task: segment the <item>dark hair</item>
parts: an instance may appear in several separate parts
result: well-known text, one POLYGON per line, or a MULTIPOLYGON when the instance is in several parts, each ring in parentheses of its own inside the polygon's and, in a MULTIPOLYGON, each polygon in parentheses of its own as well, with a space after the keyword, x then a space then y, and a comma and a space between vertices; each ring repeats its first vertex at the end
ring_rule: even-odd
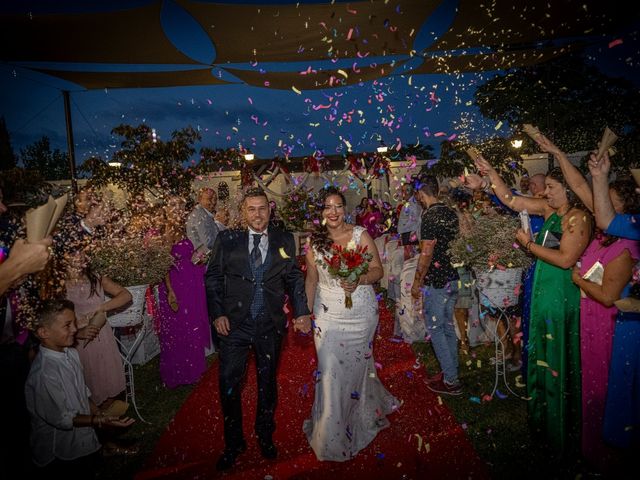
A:
POLYGON ((262 197, 266 199, 267 203, 269 203, 269 199, 264 190, 258 187, 254 187, 247 189, 245 193, 244 192, 243 203, 249 198, 262 197))
POLYGON ((41 327, 46 327, 50 326, 60 313, 65 310, 69 310, 75 312, 75 307, 72 301, 62 298, 56 298, 43 302, 36 321, 33 327, 34 331, 41 327))
POLYGON ((569 187, 563 174, 561 168, 555 167, 549 171, 545 176, 554 180, 561 184, 565 189, 569 206, 570 209, 577 208, 586 212, 588 211, 575 193, 569 187))
POLYGON ((640 195, 636 191, 636 185, 634 181, 629 178, 622 178, 612 182, 609 186, 609 188, 613 189, 623 202, 623 214, 635 214, 640 213, 640 195))
POLYGON ((427 195, 434 197, 438 197, 439 193, 439 186, 438 181, 436 176, 432 175, 426 175, 419 178, 417 185, 417 189, 427 195))
POLYGON ((593 226, 595 222, 591 213, 584 205, 575 193, 568 185, 562 173, 562 168, 556 167, 547 172, 546 178, 550 178, 560 183, 565 189, 569 207, 568 211, 572 209, 577 209, 582 211, 586 222, 591 226, 589 242, 593 239, 594 231, 593 226))
POLYGON ((311 236, 311 244, 320 253, 329 251, 333 242, 329 237, 328 230, 322 219, 322 212, 327 198, 331 196, 339 196, 346 208, 346 200, 343 194, 337 187, 329 186, 319 192, 316 204, 316 210, 318 213, 317 222, 311 236))

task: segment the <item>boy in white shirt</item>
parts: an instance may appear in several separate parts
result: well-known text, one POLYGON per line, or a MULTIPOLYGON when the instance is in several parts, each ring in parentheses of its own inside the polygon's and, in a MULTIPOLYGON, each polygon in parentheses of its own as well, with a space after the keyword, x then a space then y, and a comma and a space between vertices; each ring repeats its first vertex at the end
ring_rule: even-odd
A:
POLYGON ((102 415, 90 398, 90 392, 85 383, 82 368, 77 351, 73 347, 77 329, 73 303, 67 300, 53 300, 45 303, 34 330, 41 343, 36 357, 32 365, 25 387, 26 402, 31 418, 31 447, 33 463, 48 473, 63 474, 68 478, 92 478, 95 473, 96 462, 101 445, 94 429, 105 426, 126 428, 135 421, 127 417, 121 417, 102 415))

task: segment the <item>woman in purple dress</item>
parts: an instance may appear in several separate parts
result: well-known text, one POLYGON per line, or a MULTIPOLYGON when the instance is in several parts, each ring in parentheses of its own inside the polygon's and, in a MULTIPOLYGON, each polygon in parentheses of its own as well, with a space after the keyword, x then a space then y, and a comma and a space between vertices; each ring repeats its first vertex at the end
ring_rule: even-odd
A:
POLYGON ((211 347, 211 334, 208 317, 204 283, 205 265, 192 263, 192 258, 194 251, 193 245, 186 235, 185 228, 186 211, 184 198, 176 197, 169 197, 166 209, 167 221, 165 235, 167 243, 173 245, 172 252, 175 262, 164 281, 159 287, 159 338, 161 347, 160 356, 160 377, 167 388, 174 388, 180 385, 197 383, 207 367, 205 350, 211 347))

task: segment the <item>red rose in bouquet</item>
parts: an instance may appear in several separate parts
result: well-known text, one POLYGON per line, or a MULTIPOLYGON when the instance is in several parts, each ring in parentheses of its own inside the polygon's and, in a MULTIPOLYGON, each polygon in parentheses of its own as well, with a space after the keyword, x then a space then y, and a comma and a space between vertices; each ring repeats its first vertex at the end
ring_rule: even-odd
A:
MULTIPOLYGON (((358 245, 353 248, 345 248, 337 244, 333 244, 330 251, 331 255, 323 257, 324 262, 329 273, 333 276, 339 279, 343 279, 351 283, 355 283, 359 277, 367 272, 369 267, 369 263, 372 259, 372 254, 367 251, 367 246, 358 245)), ((353 305, 350 293, 345 293, 345 308, 352 308, 353 305)))

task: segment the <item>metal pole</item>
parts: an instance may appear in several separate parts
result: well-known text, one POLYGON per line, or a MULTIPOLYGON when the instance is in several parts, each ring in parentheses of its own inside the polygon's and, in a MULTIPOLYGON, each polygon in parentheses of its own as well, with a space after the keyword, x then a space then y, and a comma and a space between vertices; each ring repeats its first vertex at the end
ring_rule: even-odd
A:
POLYGON ((75 155, 73 135, 69 91, 63 90, 63 94, 65 114, 66 127, 68 151, 69 169, 71 178, 72 194, 75 196, 78 190, 77 185, 75 163, 75 155))

